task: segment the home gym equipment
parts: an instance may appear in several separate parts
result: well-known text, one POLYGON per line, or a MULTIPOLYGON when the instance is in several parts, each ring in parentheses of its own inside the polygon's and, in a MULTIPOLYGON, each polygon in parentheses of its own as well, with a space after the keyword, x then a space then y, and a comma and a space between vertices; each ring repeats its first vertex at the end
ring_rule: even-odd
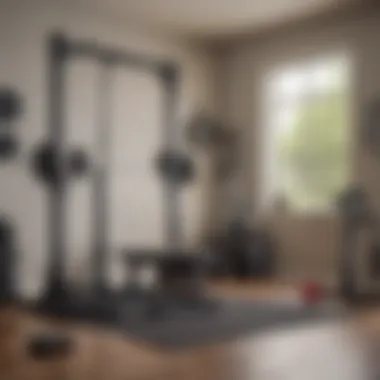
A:
POLYGON ((228 143, 229 134, 224 125, 216 119, 204 112, 198 112, 191 118, 187 126, 186 132, 188 140, 194 145, 200 147, 204 149, 208 149, 212 148, 219 147, 228 143))
POLYGON ((8 159, 12 158, 16 155, 18 148, 18 140, 16 139, 16 135, 14 125, 15 121, 20 114, 21 108, 20 100, 18 96, 15 91, 8 87, 0 87, 0 159, 8 159))
POLYGON ((380 127, 379 129, 380 121, 380 97, 378 96, 372 100, 368 107, 366 111, 365 117, 363 121, 362 136, 362 141, 372 155, 377 159, 379 158, 380 127))
POLYGON ((21 104, 20 99, 16 92, 11 88, 4 86, 0 86, 0 121, 7 121, 16 119, 20 115, 21 109, 21 104))
MULTIPOLYGON (((14 300, 15 296, 14 291, 14 283, 13 279, 14 273, 16 256, 15 237, 15 229, 9 216, 5 215, 0 215, 0 305, 3 306, 14 300)), ((20 113, 20 101, 15 91, 7 87, 0 87, 0 163, 7 162, 16 155, 18 147, 17 135, 13 125, 20 113)))
POLYGON ((237 180, 236 176, 243 165, 240 158, 242 148, 239 143, 238 133, 236 129, 228 128, 221 122, 202 111, 192 118, 187 127, 187 137, 191 144, 198 148, 211 153, 214 166, 214 180, 218 181, 219 189, 227 188, 227 201, 221 206, 226 207, 225 203, 233 203, 233 209, 225 225, 206 243, 210 250, 214 252, 216 256, 212 270, 215 277, 256 278, 269 278, 274 274, 276 261, 276 247, 273 237, 262 227, 253 228, 249 225, 246 207, 242 207, 243 194, 237 194, 235 181, 237 180))
POLYGON ((208 275, 209 259, 202 251, 196 252, 188 251, 183 248, 183 234, 181 221, 179 191, 194 175, 194 164, 181 150, 180 129, 176 127, 175 115, 179 81, 179 68, 171 62, 118 51, 86 41, 75 41, 57 33, 49 39, 48 50, 50 117, 47 144, 38 149, 33 161, 36 174, 47 186, 49 198, 49 260, 46 292, 35 307, 39 312, 68 319, 79 320, 101 324, 117 329, 131 337, 166 347, 186 347, 231 339, 257 329, 290 324, 324 320, 341 313, 326 307, 312 308, 290 302, 257 302, 210 297, 206 292, 205 281, 208 275), (163 187, 165 247, 161 249, 126 248, 125 261, 135 272, 145 265, 155 266, 156 274, 155 286, 143 290, 136 281, 117 292, 110 290, 105 274, 108 234, 107 208, 108 204, 108 155, 111 148, 109 136, 110 110, 110 73, 115 65, 135 67, 157 77, 162 88, 164 113, 162 148, 155 162, 163 187), (94 227, 92 258, 90 268, 94 280, 88 290, 80 291, 64 277, 64 268, 67 255, 64 218, 67 187, 76 177, 71 150, 67 148, 65 141, 64 110, 65 74, 69 61, 81 57, 93 59, 101 65, 97 133, 98 163, 94 166, 85 154, 81 154, 78 176, 92 174, 94 187, 93 191, 94 227))
POLYGON ((8 304, 9 302, 14 300, 14 265, 16 257, 15 240, 14 233, 14 229, 10 221, 3 216, 0 220, 0 305, 8 304))
POLYGON ((15 156, 17 152, 18 147, 17 142, 10 134, 2 134, 0 137, 0 155, 1 159, 7 158, 11 158, 15 156))
POLYGON ((192 178, 194 170, 191 160, 177 149, 178 141, 178 130, 175 125, 175 104, 179 71, 173 63, 117 51, 86 42, 73 41, 61 35, 55 35, 49 40, 50 123, 48 140, 38 148, 33 160, 33 166, 38 177, 49 185, 50 209, 50 243, 48 283, 47 290, 40 305, 42 310, 68 317, 89 319, 96 322, 117 321, 120 316, 122 298, 111 292, 105 281, 105 264, 107 248, 107 207, 108 203, 107 180, 109 144, 108 138, 110 118, 109 97, 111 82, 108 74, 117 64, 135 67, 157 76, 164 94, 165 124, 163 131, 163 148, 157 159, 157 168, 163 180, 163 193, 167 211, 165 228, 167 247, 165 251, 140 252, 146 259, 155 263, 160 281, 158 288, 162 294, 169 293, 169 286, 180 273, 197 281, 197 277, 192 275, 196 263, 202 263, 181 248, 181 229, 179 215, 179 201, 177 188, 192 178), (70 61, 81 57, 87 57, 95 60, 102 65, 99 92, 98 123, 96 127, 98 152, 100 159, 98 164, 92 168, 94 183, 93 207, 95 211, 92 264, 93 282, 91 289, 85 296, 78 298, 78 292, 72 289, 65 279, 63 273, 67 254, 64 239, 64 222, 65 200, 70 180, 87 172, 90 165, 85 154, 72 153, 65 145, 65 129, 63 124, 64 94, 66 82, 65 77, 66 68, 70 61))
MULTIPOLYGON (((380 302, 380 287, 375 283, 380 281, 378 264, 380 260, 379 240, 380 220, 374 208, 368 195, 362 186, 352 185, 343 192, 338 199, 338 206, 341 218, 342 235, 340 269, 341 294, 349 302, 355 303, 380 302), (368 244, 364 250, 359 248, 360 238, 362 234, 367 234, 368 244)), ((373 159, 378 160, 380 149, 380 99, 377 95, 370 103, 366 110, 361 129, 361 143, 373 159)))
MULTIPOLYGON (((58 161, 58 157, 55 152, 55 148, 50 142, 44 142, 38 146, 33 156, 33 170, 36 176, 47 185, 54 186, 58 184, 59 168, 60 162, 58 161)), ((62 163, 68 176, 76 178, 83 176, 89 171, 89 164, 87 155, 81 149, 74 149, 67 153, 62 163)))
POLYGON ((345 190, 340 196, 338 200, 338 208, 340 212, 342 233, 341 233, 340 274, 340 292, 342 296, 347 302, 354 303, 378 302, 380 299, 380 289, 369 285, 373 280, 371 277, 371 265, 377 258, 375 257, 378 253, 376 241, 372 240, 376 236, 380 226, 378 218, 373 210, 368 196, 362 187, 353 185, 345 190), (373 232, 371 247, 367 252, 359 251, 359 240, 361 232, 373 232), (369 255, 367 262, 363 261, 363 255, 369 255), (364 279, 360 277, 364 277, 366 285, 362 285, 364 279))
POLYGON ((214 166, 213 171, 213 176, 221 183, 232 176, 237 167, 237 147, 238 137, 236 131, 231 128, 229 128, 221 122, 204 112, 200 112, 193 117, 187 126, 186 132, 186 136, 188 140, 194 147, 199 148, 206 152, 212 153, 214 166))
POLYGON ((194 176, 194 171, 195 169, 193 163, 189 157, 180 152, 168 151, 161 151, 156 160, 157 170, 162 179, 163 179, 167 182, 172 183, 176 185, 183 185, 192 180, 194 176))
POLYGON ((246 221, 242 220, 235 220, 230 223, 223 235, 221 250, 228 266, 227 274, 235 278, 242 279, 263 279, 272 277, 275 271, 276 249, 275 242, 268 232, 263 229, 256 228, 256 229, 249 228, 246 221))

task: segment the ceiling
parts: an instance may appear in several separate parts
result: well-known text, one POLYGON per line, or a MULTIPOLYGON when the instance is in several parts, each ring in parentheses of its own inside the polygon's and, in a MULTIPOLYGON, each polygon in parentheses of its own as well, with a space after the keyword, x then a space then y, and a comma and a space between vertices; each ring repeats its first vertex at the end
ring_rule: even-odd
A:
POLYGON ((257 30, 326 12, 357 1, 358 0, 80 0, 84 5, 93 7, 103 12, 107 12, 140 24, 144 26, 191 37, 212 37, 221 36, 227 37, 244 32, 257 30))

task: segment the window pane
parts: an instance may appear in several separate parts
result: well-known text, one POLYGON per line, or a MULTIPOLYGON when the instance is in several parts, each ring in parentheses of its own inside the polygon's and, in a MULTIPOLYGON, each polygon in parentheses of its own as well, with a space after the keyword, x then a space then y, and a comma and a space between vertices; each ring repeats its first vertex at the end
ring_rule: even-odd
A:
POLYGON ((347 183, 348 176, 349 110, 349 73, 347 60, 339 57, 335 59, 322 60, 286 69, 275 74, 269 84, 269 123, 272 130, 272 137, 274 172, 276 191, 291 209, 306 211, 317 211, 326 210, 330 208, 337 194, 347 183))

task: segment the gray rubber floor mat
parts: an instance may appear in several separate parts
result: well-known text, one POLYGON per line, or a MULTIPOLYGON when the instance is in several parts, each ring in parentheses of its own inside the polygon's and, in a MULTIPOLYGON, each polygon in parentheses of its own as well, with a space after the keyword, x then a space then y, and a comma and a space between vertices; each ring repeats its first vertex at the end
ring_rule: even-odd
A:
POLYGON ((292 326, 325 321, 332 321, 338 318, 344 317, 345 313, 342 308, 325 305, 315 305, 309 306, 294 302, 275 301, 217 300, 210 305, 206 305, 202 308, 192 308, 175 305, 165 307, 162 313, 154 313, 147 317, 142 307, 135 305, 126 306, 120 323, 127 334, 143 341, 168 348, 181 348, 225 341, 268 329, 292 326))

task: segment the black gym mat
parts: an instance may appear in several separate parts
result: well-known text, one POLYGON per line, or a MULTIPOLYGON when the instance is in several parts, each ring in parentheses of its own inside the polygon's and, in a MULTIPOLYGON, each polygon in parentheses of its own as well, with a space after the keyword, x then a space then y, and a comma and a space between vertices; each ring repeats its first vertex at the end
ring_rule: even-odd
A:
POLYGON ((198 308, 184 308, 177 306, 167 307, 162 315, 149 318, 139 315, 137 305, 131 306, 125 308, 122 325, 123 329, 130 336, 146 342, 166 348, 182 348, 217 343, 245 336, 249 334, 260 332, 266 329, 283 328, 319 322, 325 322, 332 321, 345 315, 343 309, 329 305, 307 306, 297 302, 274 301, 222 300, 214 302, 213 307, 207 306, 202 310, 198 308))

